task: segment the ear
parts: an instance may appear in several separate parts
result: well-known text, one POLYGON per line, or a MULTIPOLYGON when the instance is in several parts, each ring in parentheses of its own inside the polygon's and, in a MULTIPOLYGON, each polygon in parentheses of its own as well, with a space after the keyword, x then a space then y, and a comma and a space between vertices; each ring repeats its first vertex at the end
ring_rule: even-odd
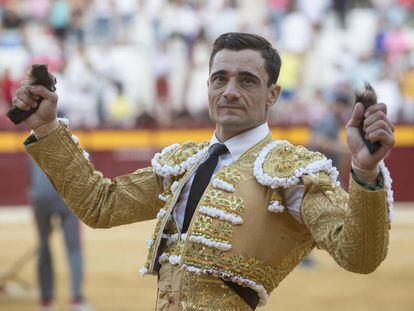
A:
POLYGON ((280 94, 281 90, 281 86, 275 83, 268 88, 268 92, 267 105, 269 107, 274 105, 280 94))

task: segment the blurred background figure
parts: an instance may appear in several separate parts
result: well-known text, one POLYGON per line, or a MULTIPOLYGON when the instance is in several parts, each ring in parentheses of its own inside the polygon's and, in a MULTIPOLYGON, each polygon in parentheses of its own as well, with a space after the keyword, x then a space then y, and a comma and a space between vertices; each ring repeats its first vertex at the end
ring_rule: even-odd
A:
POLYGON ((325 115, 311 127, 311 137, 308 146, 310 150, 321 151, 327 158, 332 160, 333 166, 337 167, 340 173, 340 180, 342 181, 348 176, 344 176, 349 172, 348 165, 348 153, 345 141, 341 140, 340 135, 340 131, 345 126, 344 121, 349 119, 350 113, 352 112, 351 97, 349 94, 343 91, 337 91, 333 96, 333 98, 325 115))
POLYGON ((55 297, 54 274, 51 249, 49 244, 50 236, 54 229, 57 220, 60 220, 60 226, 63 232, 64 241, 69 265, 71 298, 70 305, 70 311, 91 311, 91 309, 85 302, 83 294, 83 263, 79 221, 68 208, 57 193, 47 177, 38 167, 34 161, 30 158, 30 195, 38 234, 39 244, 37 268, 38 284, 40 291, 39 311, 54 311, 53 302, 55 297))

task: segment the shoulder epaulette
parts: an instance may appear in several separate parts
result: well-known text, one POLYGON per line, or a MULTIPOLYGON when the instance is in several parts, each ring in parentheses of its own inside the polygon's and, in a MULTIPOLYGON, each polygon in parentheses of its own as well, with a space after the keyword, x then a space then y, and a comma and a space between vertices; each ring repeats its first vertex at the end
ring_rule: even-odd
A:
POLYGON ((207 150, 209 142, 198 143, 190 141, 182 144, 174 144, 169 146, 165 148, 159 153, 155 154, 154 158, 150 161, 153 167, 156 174, 164 177, 173 176, 177 176, 182 174, 189 168, 198 162, 207 150))
POLYGON ((274 189, 280 187, 286 188, 298 184, 302 175, 313 175, 323 171, 328 174, 332 182, 336 182, 338 176, 338 172, 336 168, 332 166, 332 162, 319 152, 313 152, 308 150, 302 146, 293 146, 290 142, 283 140, 278 140, 271 142, 260 151, 255 161, 254 168, 254 174, 259 183, 270 187, 274 189))

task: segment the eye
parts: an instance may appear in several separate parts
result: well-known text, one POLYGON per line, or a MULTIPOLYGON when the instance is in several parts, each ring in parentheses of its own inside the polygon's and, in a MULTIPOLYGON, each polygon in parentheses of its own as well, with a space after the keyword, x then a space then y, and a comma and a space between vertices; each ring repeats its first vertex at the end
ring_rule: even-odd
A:
POLYGON ((253 84, 254 82, 254 80, 250 78, 243 78, 242 83, 245 84, 253 84))
POLYGON ((215 76, 214 78, 213 76, 213 81, 216 82, 223 82, 225 81, 225 77, 223 76, 215 76))

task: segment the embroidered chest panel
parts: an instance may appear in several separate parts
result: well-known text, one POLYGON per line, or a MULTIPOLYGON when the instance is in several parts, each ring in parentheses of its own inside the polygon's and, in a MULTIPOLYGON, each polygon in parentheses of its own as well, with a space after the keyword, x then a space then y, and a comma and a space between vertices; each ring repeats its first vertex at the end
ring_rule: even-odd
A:
MULTIPOLYGON (((171 214, 175 193, 182 188, 187 170, 197 162, 193 162, 184 165, 176 159, 181 158, 184 162, 196 157, 200 160, 201 145, 187 153, 180 151, 178 146, 158 158, 153 164, 159 174, 168 178, 164 193, 159 197, 166 202, 164 207, 157 216, 158 220, 154 233, 149 243, 150 250, 144 272, 153 266, 158 245, 154 242, 163 234, 167 243, 162 244, 163 251, 158 260, 162 263, 167 261, 173 264, 180 264, 189 271, 211 274, 231 280, 242 285, 251 287, 257 291, 263 304, 266 300, 268 295, 287 274, 303 257, 313 246, 309 244, 303 245, 295 252, 291 253, 284 257, 283 264, 287 266, 282 271, 273 267, 261 259, 234 252, 231 247, 235 229, 243 224, 243 216, 246 210, 246 196, 249 192, 248 205, 252 208, 263 209, 262 216, 269 211, 279 213, 284 212, 282 192, 277 189, 269 190, 261 184, 254 171, 257 165, 257 161, 265 146, 269 145, 270 139, 264 141, 253 148, 232 165, 221 168, 211 181, 199 203, 193 218, 187 235, 180 235, 176 229, 168 232, 167 223, 174 223, 171 214), (255 200, 255 195, 259 196, 260 200, 255 200), (248 185, 255 185, 250 190, 248 185)), ((278 160, 273 161, 274 155, 270 153, 271 161, 265 160, 272 149, 265 156, 262 164, 267 172, 271 170, 278 170, 278 165, 287 158, 283 152, 278 156, 278 160)), ((258 228, 259 232, 264 232, 262 228, 258 228)), ((283 176, 288 176, 285 169, 283 176)))

